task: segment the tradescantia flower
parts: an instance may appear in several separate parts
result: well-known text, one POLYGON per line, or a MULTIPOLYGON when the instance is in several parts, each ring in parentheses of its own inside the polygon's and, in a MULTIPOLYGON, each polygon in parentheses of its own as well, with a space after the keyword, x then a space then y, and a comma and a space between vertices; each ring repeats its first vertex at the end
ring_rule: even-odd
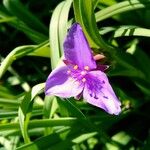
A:
POLYGON ((103 72, 105 68, 105 66, 97 66, 88 43, 85 37, 81 27, 78 23, 74 23, 71 27, 67 36, 64 42, 64 59, 63 64, 55 68, 51 73, 48 78, 46 82, 45 94, 48 95, 53 95, 65 98, 76 97, 74 98, 79 99, 82 95, 86 102, 103 109, 110 114, 113 114, 118 115, 121 111, 120 105, 121 105, 112 88, 105 73, 103 72))

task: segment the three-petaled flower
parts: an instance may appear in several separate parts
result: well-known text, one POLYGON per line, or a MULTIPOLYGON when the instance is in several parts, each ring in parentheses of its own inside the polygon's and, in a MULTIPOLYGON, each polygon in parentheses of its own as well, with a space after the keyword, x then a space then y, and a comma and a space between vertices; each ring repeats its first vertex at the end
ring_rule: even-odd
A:
POLYGON ((106 75, 103 71, 104 71, 105 66, 97 67, 96 62, 93 57, 92 52, 86 39, 81 27, 78 23, 75 23, 70 29, 68 34, 64 42, 64 60, 62 64, 54 69, 49 76, 46 82, 46 86, 45 91, 46 95, 53 95, 65 98, 76 97, 74 98, 79 99, 83 94, 83 98, 89 103, 95 106, 99 107, 103 109, 108 113, 118 115, 121 111, 120 105, 121 105, 120 101, 119 101, 114 92, 110 84, 106 75))

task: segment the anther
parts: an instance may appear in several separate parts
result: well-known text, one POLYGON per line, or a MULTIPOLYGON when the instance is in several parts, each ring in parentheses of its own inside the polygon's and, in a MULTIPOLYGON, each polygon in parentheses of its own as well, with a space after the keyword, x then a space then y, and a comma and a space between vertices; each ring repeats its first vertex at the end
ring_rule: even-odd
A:
POLYGON ((86 82, 86 78, 82 78, 82 82, 86 82))
POLYGON ((69 70, 68 69, 67 74, 70 74, 72 72, 69 70))
POLYGON ((81 75, 86 75, 87 72, 85 71, 81 71, 81 75))
POLYGON ((76 65, 72 68, 75 70, 79 69, 78 68, 78 65, 76 65))
POLYGON ((90 69, 89 66, 85 66, 84 69, 88 71, 90 69))

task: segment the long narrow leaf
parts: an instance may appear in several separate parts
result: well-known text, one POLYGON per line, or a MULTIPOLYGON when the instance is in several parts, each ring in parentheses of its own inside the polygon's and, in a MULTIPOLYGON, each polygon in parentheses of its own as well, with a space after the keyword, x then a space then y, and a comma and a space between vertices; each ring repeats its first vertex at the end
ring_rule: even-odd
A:
POLYGON ((35 86, 34 86, 31 91, 32 92, 28 92, 25 96, 22 102, 20 107, 19 108, 18 113, 20 126, 23 137, 26 143, 29 143, 30 141, 27 131, 28 127, 28 125, 30 118, 32 110, 33 104, 33 100, 38 93, 41 92, 42 89, 43 91, 45 84, 39 84, 35 86))
POLYGON ((56 67, 61 56, 60 52, 60 48, 59 33, 59 24, 60 14, 63 7, 65 3, 64 1, 60 3, 55 9, 52 15, 49 28, 50 28, 49 37, 50 35, 49 39, 51 47, 50 56, 51 54, 51 64, 53 70, 56 67))
POLYGON ((33 29, 37 30, 38 31, 44 32, 47 36, 48 32, 48 30, 42 22, 30 12, 27 10, 19 0, 3 0, 3 3, 6 8, 10 11, 10 13, 14 14, 16 16, 30 27, 33 29))
POLYGON ((100 11, 95 14, 96 16, 96 21, 98 22, 113 16, 117 14, 122 13, 128 11, 139 9, 146 8, 146 7, 150 7, 150 1, 148 0, 149 1, 139 0, 131 0, 129 1, 128 0, 118 3, 115 4, 104 9, 100 11))
POLYGON ((11 51, 7 56, 2 62, 0 68, 0 78, 2 78, 2 77, 7 70, 13 62, 14 61, 19 58, 24 56, 30 53, 32 53, 37 50, 37 51, 45 45, 47 46, 47 42, 45 42, 37 46, 33 45, 25 46, 20 46, 11 51))
POLYGON ((73 0, 66 0, 65 3, 66 4, 64 4, 59 17, 59 39, 60 43, 59 41, 60 46, 60 50, 62 56, 63 54, 63 45, 64 39, 67 33, 68 21, 68 17, 70 8, 73 0))

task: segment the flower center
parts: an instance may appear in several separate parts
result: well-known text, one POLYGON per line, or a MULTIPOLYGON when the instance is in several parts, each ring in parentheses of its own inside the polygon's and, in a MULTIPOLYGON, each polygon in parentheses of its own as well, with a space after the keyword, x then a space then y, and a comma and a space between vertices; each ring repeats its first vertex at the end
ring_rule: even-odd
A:
POLYGON ((82 78, 82 82, 86 82, 86 78, 82 78))
POLYGON ((76 65, 72 68, 75 70, 79 69, 78 68, 78 65, 76 65))
POLYGON ((67 73, 71 78, 73 78, 78 81, 82 83, 85 83, 87 81, 86 77, 85 77, 89 70, 90 70, 89 66, 84 66, 84 69, 80 70, 82 69, 79 69, 78 65, 74 65, 73 68, 68 70, 67 73))
POLYGON ((84 69, 88 71, 90 70, 89 66, 84 66, 84 69))
POLYGON ((83 76, 87 74, 87 71, 81 71, 80 75, 81 74, 83 76))
POLYGON ((68 69, 67 74, 70 74, 72 72, 69 70, 68 69))

